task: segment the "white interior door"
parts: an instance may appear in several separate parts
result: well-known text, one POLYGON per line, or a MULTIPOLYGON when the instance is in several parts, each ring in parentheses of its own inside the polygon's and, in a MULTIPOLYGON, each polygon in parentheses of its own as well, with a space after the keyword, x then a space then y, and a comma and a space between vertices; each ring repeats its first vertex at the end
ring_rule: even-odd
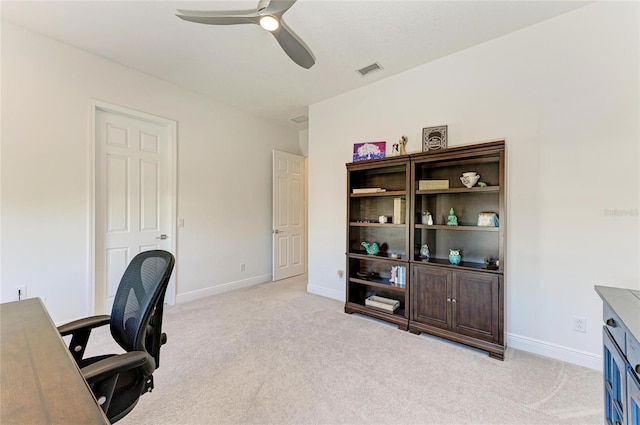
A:
MULTIPOLYGON (((96 145, 96 191, 95 230, 96 240, 95 263, 95 314, 109 314, 114 296, 123 273, 132 258, 141 251, 161 249, 173 252, 171 227, 172 211, 170 152, 170 126, 151 122, 129 115, 97 109, 95 117, 96 145)), ((174 292, 172 288, 166 292, 170 298, 174 292)))
POLYGON ((305 272, 305 254, 306 242, 305 237, 306 221, 304 157, 284 152, 273 150, 273 157, 273 277, 274 281, 301 274, 305 272))

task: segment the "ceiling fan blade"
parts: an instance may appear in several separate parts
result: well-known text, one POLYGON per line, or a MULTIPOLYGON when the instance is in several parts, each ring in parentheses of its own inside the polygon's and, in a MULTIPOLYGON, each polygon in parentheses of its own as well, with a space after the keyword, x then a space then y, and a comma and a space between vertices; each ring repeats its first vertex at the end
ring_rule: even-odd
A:
POLYGON ((304 68, 307 69, 311 68, 315 63, 315 58, 310 50, 294 32, 287 26, 283 20, 280 20, 280 27, 272 33, 285 52, 295 63, 304 68))
POLYGON ((258 23, 259 15, 255 10, 225 11, 207 11, 185 10, 178 9, 176 16, 183 20, 197 23, 213 25, 230 25, 252 23, 258 23))
POLYGON ((272 0, 269 4, 265 9, 261 11, 261 15, 280 15, 286 11, 293 6, 293 4, 298 0, 272 0))

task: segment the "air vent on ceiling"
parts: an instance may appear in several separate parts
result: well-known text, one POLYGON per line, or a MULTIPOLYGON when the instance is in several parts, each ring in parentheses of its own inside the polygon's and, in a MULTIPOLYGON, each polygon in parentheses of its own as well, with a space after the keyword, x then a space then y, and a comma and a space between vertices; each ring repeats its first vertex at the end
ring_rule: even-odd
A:
POLYGON ((378 63, 374 63, 372 64, 364 67, 356 71, 360 73, 363 77, 373 72, 383 69, 378 63))
POLYGON ((292 118, 291 121, 292 121, 298 124, 308 121, 308 117, 303 115, 292 118))

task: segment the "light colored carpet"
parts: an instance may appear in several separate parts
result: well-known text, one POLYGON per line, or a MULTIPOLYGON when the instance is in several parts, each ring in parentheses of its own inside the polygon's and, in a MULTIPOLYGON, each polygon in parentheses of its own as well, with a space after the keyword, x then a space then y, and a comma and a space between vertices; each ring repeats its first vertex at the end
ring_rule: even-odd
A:
MULTIPOLYGON (((306 293, 305 278, 295 278, 273 283, 268 283, 165 308, 164 327, 169 342, 161 350, 161 365, 154 375, 156 390, 142 397, 137 407, 119 423, 124 425, 201 424, 551 424, 602 425, 603 416, 602 374, 596 371, 509 348, 503 362, 492 359, 484 352, 425 335, 415 335, 383 322, 343 313, 343 303, 306 293)), ((109 334, 103 330, 93 336, 87 353, 115 352, 109 334)))

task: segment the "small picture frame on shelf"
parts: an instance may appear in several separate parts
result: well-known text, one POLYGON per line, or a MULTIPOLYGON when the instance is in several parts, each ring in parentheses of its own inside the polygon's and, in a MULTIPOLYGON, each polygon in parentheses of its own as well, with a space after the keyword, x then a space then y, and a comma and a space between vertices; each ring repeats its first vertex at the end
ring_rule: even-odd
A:
POLYGON ((355 143, 353 150, 353 162, 359 161, 384 158, 386 157, 386 141, 378 141, 376 142, 355 143))
POLYGON ((439 150, 446 149, 447 147, 448 125, 439 126, 423 128, 423 152, 439 150))

